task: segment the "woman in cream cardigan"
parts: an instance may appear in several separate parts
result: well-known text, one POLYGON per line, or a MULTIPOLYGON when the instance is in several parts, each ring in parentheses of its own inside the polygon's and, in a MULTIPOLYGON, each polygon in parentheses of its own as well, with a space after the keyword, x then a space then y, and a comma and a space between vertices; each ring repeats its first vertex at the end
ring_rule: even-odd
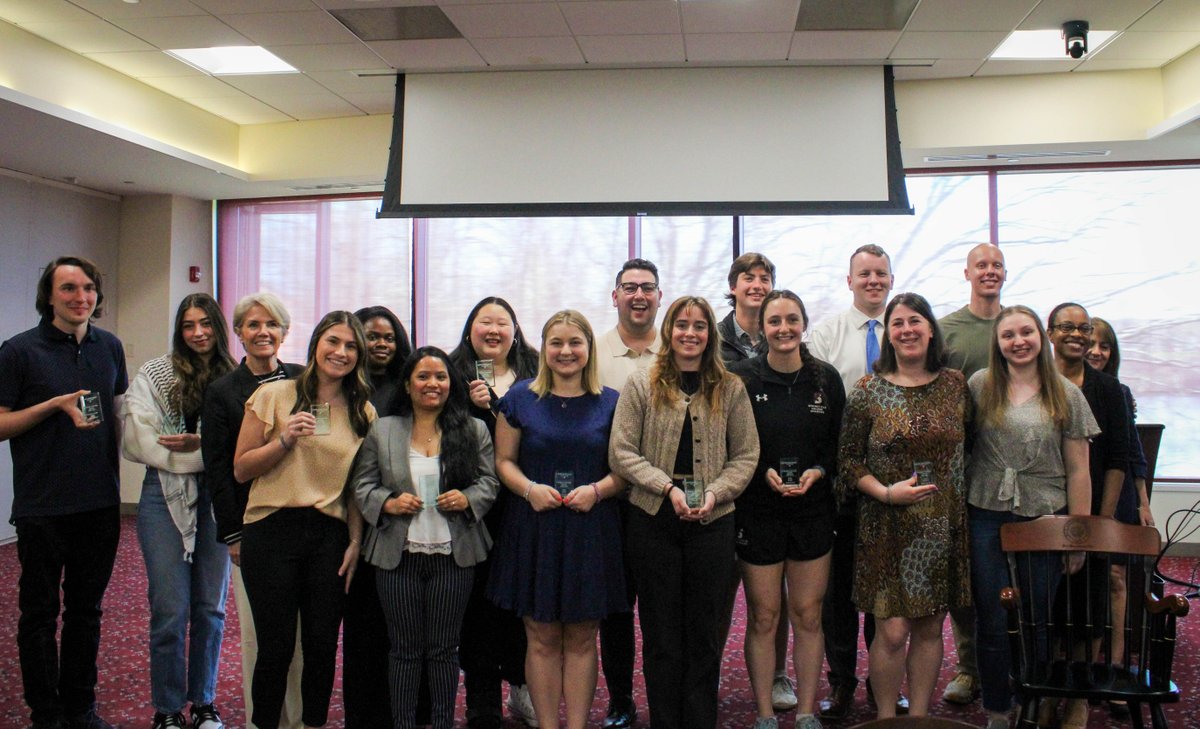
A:
POLYGON ((651 724, 657 729, 711 729, 717 722, 717 696, 725 607, 735 570, 733 502, 752 477, 760 453, 751 405, 741 380, 726 371, 720 357, 715 315, 704 298, 687 296, 672 302, 662 322, 661 339, 664 345, 652 369, 631 376, 618 401, 608 454, 613 471, 630 483, 631 508, 626 535, 626 554, 639 588, 645 678, 651 724))

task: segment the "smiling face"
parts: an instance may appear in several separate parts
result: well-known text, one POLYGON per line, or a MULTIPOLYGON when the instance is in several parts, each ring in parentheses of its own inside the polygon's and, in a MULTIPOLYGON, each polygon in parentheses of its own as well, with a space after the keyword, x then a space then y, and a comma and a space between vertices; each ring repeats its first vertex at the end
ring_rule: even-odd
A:
POLYGON ((613 303, 617 310, 620 327, 625 331, 642 333, 653 327, 662 296, 661 290, 656 288, 652 293, 648 293, 640 287, 649 284, 656 284, 653 272, 643 269, 628 269, 621 274, 621 281, 612 293, 613 303), (622 289, 635 286, 639 287, 632 293, 628 293, 622 289))
POLYGON ((75 332, 86 325, 96 308, 98 295, 95 283, 81 268, 73 265, 60 265, 54 270, 49 300, 53 313, 52 323, 62 331, 75 332))
POLYGON ((1076 363, 1083 359, 1090 344, 1091 325, 1090 319, 1084 310, 1076 306, 1068 306, 1058 311, 1049 334, 1056 356, 1067 363, 1076 363))
POLYGON ((924 362, 932 336, 932 328, 929 321, 919 313, 904 304, 896 304, 893 309, 890 317, 887 322, 887 335, 899 361, 906 362, 924 362))
POLYGON ((183 339, 188 348, 204 358, 211 354, 216 344, 212 320, 204 310, 198 307, 191 307, 186 310, 181 321, 181 328, 183 339))
POLYGON ((1011 367, 1019 367, 1032 365, 1036 363, 1042 349, 1042 340, 1037 322, 1027 314, 1018 312, 1008 316, 998 322, 996 333, 1000 353, 1011 367))
POLYGON ((395 330, 388 318, 380 316, 369 319, 364 326, 368 351, 368 364, 372 372, 383 372, 396 356, 397 347, 395 330))
POLYGON ((274 358, 285 338, 282 325, 266 308, 258 303, 248 309, 239 327, 234 329, 248 356, 263 361, 268 361, 274 358))
POLYGON ((763 266, 756 266, 739 274, 730 290, 730 294, 734 299, 737 310, 756 311, 761 307, 763 299, 773 289, 772 274, 763 266))
POLYGON ((543 346, 547 366, 558 380, 576 377, 582 373, 588 361, 589 349, 586 334, 578 327, 565 323, 559 323, 550 327, 545 336, 543 346))
POLYGON ((999 248, 991 244, 982 244, 972 249, 968 256, 965 277, 970 283, 973 295, 982 298, 996 298, 1000 296, 1001 289, 1006 279, 1006 270, 1004 257, 999 248))
POLYGON ((320 377, 328 381, 339 380, 352 372, 359 357, 358 346, 352 329, 344 324, 334 324, 323 332, 317 342, 314 357, 316 369, 320 377))
POLYGON ((699 369, 704 352, 707 346, 710 333, 708 321, 703 311, 698 306, 685 306, 679 311, 672 324, 671 335, 671 347, 676 367, 681 371, 695 371, 699 369))
POLYGON ((505 361, 513 343, 515 330, 511 317, 505 308, 497 304, 488 304, 481 307, 471 325, 470 340, 478 358, 484 360, 505 361))
POLYGON ((449 396, 451 382, 449 373, 444 362, 437 357, 425 356, 417 362, 405 386, 411 398, 414 409, 430 412, 438 412, 443 408, 449 396))
POLYGON ((789 355, 798 350, 806 327, 806 323, 800 307, 795 301, 787 298, 779 298, 773 300, 766 305, 763 318, 764 334, 771 352, 778 355, 789 355))
POLYGON ((864 252, 860 252, 852 258, 850 273, 847 278, 848 287, 852 291, 854 306, 861 312, 877 316, 883 309, 894 282, 890 269, 890 263, 886 257, 864 252))

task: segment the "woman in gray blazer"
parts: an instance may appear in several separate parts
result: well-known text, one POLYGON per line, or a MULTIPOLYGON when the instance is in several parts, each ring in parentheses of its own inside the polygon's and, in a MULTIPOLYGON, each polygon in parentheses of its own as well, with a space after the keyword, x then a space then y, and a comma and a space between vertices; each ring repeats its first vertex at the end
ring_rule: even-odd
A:
POLYGON ((492 443, 484 423, 468 416, 466 385, 441 349, 423 346, 411 355, 400 372, 403 388, 394 399, 394 414, 378 419, 366 436, 352 472, 353 489, 368 527, 362 554, 377 569, 376 580, 387 623, 391 647, 389 659, 393 724, 396 729, 413 727, 422 669, 428 677, 434 729, 452 729, 458 678, 457 652, 462 619, 473 582, 474 565, 486 559, 492 541, 482 520, 496 497, 498 483, 494 473, 492 443))

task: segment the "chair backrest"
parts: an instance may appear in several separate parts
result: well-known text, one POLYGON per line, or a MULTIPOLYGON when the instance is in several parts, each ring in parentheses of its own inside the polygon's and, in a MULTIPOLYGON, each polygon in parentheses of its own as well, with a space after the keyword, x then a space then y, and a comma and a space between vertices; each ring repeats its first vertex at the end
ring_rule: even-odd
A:
POLYGON ((1187 613, 1187 601, 1177 597, 1161 600, 1150 594, 1150 580, 1161 543, 1159 532, 1152 527, 1126 525, 1109 518, 1093 516, 1048 516, 1001 527, 1001 545, 1008 558, 1011 587, 1002 592, 1001 601, 1009 611, 1009 634, 1013 655, 1013 675, 1018 687, 1037 694, 1151 701, 1141 693, 1169 691, 1176 617, 1187 613), (1112 615, 1109 582, 1114 567, 1125 572, 1130 599, 1122 615, 1112 615), (1085 553, 1082 569, 1066 577, 1063 569, 1074 553, 1085 553), (1114 627, 1124 635, 1124 649, 1114 652, 1112 640, 1114 627))

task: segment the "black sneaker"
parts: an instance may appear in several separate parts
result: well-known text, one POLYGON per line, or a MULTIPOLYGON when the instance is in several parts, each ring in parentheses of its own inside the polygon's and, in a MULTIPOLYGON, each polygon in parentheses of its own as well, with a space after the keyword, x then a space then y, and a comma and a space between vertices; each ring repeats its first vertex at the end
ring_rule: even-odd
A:
POLYGON ((224 729, 224 725, 220 715, 213 704, 199 706, 192 705, 190 712, 193 729, 224 729))
POLYGON ((152 729, 181 729, 186 726, 185 720, 182 712, 178 712, 167 714, 156 712, 152 724, 152 729))
POLYGON ((92 708, 87 713, 70 718, 67 723, 68 729, 115 729, 112 725, 103 719, 92 708))

